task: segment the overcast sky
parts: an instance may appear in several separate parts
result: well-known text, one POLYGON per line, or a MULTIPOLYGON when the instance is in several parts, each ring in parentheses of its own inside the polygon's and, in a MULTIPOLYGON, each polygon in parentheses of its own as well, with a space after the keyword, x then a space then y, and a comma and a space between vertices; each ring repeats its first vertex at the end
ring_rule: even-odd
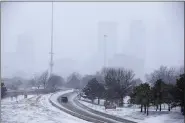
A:
MULTIPOLYGON (((113 27, 108 27, 106 34, 107 35, 107 46, 110 47, 107 52, 107 62, 108 58, 109 52, 115 54, 122 54, 139 59, 138 60, 138 64, 133 61, 129 62, 130 66, 140 66, 141 61, 145 65, 136 69, 143 69, 135 71, 142 71, 142 74, 136 73, 139 77, 143 79, 144 74, 152 71, 161 65, 174 66, 179 66, 184 64, 184 6, 182 2, 174 3, 176 2, 147 2, 149 3, 141 2, 133 3, 135 2, 87 2, 58 2, 54 4, 53 40, 54 42, 54 72, 62 76, 66 76, 71 73, 76 71, 82 74, 90 74, 102 67, 102 62, 100 63, 102 57, 99 48, 101 48, 100 43, 103 39, 98 37, 105 32, 100 33, 100 23, 113 23, 113 27), (116 50, 111 50, 111 47, 116 48, 116 50)), ((51 32, 51 2, 7 2, 1 4, 1 38, 2 76, 12 76, 16 75, 29 76, 49 69, 51 32)), ((109 57, 110 59, 114 57, 114 55, 109 57)), ((117 64, 114 60, 112 64, 117 64)), ((124 66, 124 61, 120 61, 124 66)))

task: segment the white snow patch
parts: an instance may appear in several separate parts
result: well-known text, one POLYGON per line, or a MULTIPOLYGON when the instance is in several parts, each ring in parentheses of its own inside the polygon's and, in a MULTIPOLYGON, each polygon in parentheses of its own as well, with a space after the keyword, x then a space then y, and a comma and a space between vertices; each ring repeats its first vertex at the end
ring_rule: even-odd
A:
POLYGON ((129 101, 130 99, 130 96, 126 96, 123 100, 123 101, 126 105, 129 101))
MULTIPOLYGON (((19 101, 25 100, 24 95, 18 95, 17 98, 17 100, 14 96, 13 98, 9 97, 4 98, 1 100, 1 104, 11 104, 16 102, 16 101, 20 102, 19 101)), ((27 95, 27 99, 31 98, 37 95, 27 95)))
POLYGON ((161 111, 156 112, 154 108, 150 108, 149 111, 149 116, 148 116, 145 114, 140 112, 140 108, 138 108, 138 106, 134 108, 134 107, 129 108, 125 108, 107 109, 105 110, 104 106, 96 105, 86 102, 79 100, 80 102, 81 103, 92 109, 105 113, 116 116, 129 120, 134 121, 140 123, 182 123, 184 120, 184 118, 179 111, 180 110, 174 109, 170 112, 167 111, 167 109, 164 111, 159 112, 161 111))
POLYGON ((145 120, 138 123, 184 123, 184 119, 182 115, 181 114, 176 112, 177 113, 171 112, 173 113, 167 114, 159 115, 155 117, 156 116, 150 116, 152 117, 145 118, 145 120))
POLYGON ((45 94, 47 95, 42 95, 31 97, 33 98, 19 100, 18 103, 16 102, 15 101, 9 104, 5 104, 10 100, 6 101, 4 99, 4 103, 2 104, 1 105, 1 118, 2 123, 88 123, 88 122, 77 118, 65 113, 58 109, 52 106, 48 100, 51 95, 52 94, 45 94))
MULTIPOLYGON (((125 106, 129 105, 128 104, 128 102, 130 98, 130 96, 127 96, 123 99, 124 105, 125 106)), ((85 98, 82 97, 79 99, 87 102, 92 102, 90 99, 85 98)), ((99 101, 99 105, 104 105, 105 100, 103 99, 99 99, 100 103, 99 101)), ((98 104, 98 99, 95 99, 93 102, 94 104, 98 104)))

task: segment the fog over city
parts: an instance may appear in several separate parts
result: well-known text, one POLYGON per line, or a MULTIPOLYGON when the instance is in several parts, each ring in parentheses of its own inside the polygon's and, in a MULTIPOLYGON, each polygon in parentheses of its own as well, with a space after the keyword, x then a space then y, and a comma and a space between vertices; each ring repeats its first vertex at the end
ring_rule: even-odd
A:
MULTIPOLYGON (((54 2, 53 5, 53 60, 54 64, 52 72, 65 78, 75 71, 82 75, 95 73, 100 70, 105 66, 114 67, 123 67, 133 69, 137 77, 144 79, 145 74, 150 72, 158 68, 162 65, 178 67, 184 64, 184 7, 182 3, 172 3, 168 2, 142 3, 117 2, 113 3, 109 2, 104 3, 98 2, 89 2, 85 3, 79 2, 54 2)), ((35 74, 41 73, 49 69, 51 42, 51 20, 52 4, 49 2, 6 2, 1 4, 1 65, 2 77, 8 77, 19 76, 25 78, 31 77, 35 74)))

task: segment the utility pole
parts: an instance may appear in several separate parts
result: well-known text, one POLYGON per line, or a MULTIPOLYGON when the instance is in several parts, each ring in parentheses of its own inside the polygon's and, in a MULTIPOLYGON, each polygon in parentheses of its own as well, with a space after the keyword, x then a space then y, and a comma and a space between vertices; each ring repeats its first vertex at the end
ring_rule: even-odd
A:
POLYGON ((107 35, 104 35, 104 67, 106 67, 106 55, 107 49, 106 51, 107 45, 106 47, 107 43, 106 45, 107 42, 106 41, 107 35))
POLYGON ((52 4, 52 10, 51 15, 52 13, 51 18, 52 16, 51 21, 51 45, 50 58, 50 77, 52 75, 53 69, 53 64, 54 66, 53 59, 53 53, 54 55, 53 50, 53 1, 52 4))

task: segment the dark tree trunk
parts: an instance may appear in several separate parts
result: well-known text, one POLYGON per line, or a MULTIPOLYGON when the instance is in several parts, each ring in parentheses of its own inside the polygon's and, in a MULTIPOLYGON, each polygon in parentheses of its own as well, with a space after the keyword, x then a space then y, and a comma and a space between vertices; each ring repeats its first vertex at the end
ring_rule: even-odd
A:
POLYGON ((170 104, 168 104, 168 111, 170 111, 171 107, 170 108, 170 104))
POLYGON ((148 115, 149 104, 147 107, 147 117, 148 115))
POLYGON ((184 106, 181 106, 181 112, 184 116, 185 113, 184 112, 184 106))
POLYGON ((100 100, 98 96, 98 106, 100 104, 100 100))
POLYGON ((120 101, 120 105, 122 108, 123 104, 123 96, 121 96, 120 101))
POLYGON ((143 105, 141 105, 141 113, 143 109, 143 105))
POLYGON ((160 112, 161 110, 161 102, 160 104, 160 112))
POLYGON ((146 113, 146 108, 147 108, 145 104, 144 106, 144 113, 146 113))
POLYGON ((158 105, 156 105, 156 112, 158 109, 158 105))

